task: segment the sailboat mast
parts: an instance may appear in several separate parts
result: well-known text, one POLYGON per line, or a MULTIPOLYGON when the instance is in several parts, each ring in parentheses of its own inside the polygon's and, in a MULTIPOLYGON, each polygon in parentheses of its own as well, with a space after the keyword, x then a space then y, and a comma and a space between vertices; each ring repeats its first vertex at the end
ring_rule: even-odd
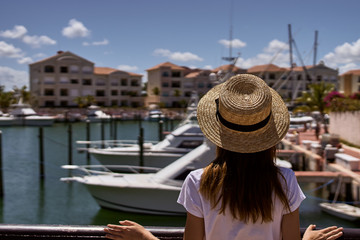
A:
POLYGON ((317 43, 318 37, 318 32, 316 29, 315 33, 315 37, 314 48, 314 53, 313 66, 317 65, 316 64, 317 53, 317 49, 318 41, 317 43))
POLYGON ((293 69, 293 59, 292 44, 293 41, 291 31, 291 26, 292 25, 288 24, 288 28, 289 40, 289 47, 290 63, 290 67, 292 71, 293 69))

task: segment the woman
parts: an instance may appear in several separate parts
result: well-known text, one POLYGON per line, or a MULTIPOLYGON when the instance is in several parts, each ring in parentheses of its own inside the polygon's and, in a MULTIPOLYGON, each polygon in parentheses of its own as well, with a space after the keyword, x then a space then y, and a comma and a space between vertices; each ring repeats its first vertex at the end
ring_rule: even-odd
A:
MULTIPOLYGON (((290 117, 286 106, 279 95, 262 80, 254 75, 242 74, 233 77, 224 83, 216 86, 200 99, 197 110, 199 124, 205 136, 217 146, 217 155, 214 161, 206 168, 192 171, 185 180, 178 201, 187 211, 187 217, 184 235, 184 239, 300 239, 299 216, 298 210, 301 203, 305 198, 297 182, 293 170, 277 167, 274 162, 276 150, 276 146, 286 134, 288 130, 290 117)), ((154 237, 138 224, 129 221, 121 223, 128 226, 110 225, 106 232, 111 234, 106 237, 113 239, 123 239, 129 234, 139 234, 146 239, 154 239, 154 237)), ((312 231, 315 226, 309 226, 304 236, 308 239, 321 239, 324 235, 329 239, 335 239, 342 235, 341 228, 333 227, 319 231, 312 231)))

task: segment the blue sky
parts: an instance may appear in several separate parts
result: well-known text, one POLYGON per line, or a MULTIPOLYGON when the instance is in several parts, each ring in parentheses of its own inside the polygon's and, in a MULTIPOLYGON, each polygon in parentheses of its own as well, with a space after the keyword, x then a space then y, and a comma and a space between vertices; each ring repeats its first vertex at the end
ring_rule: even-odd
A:
MULTIPOLYGON (((318 39, 317 62, 323 60, 328 67, 339 68, 340 74, 348 70, 360 68, 360 16, 359 12, 360 0, 297 0, 183 0, 179 1, 169 0, 64 0, 60 1, 38 0, 0 0, 0 85, 5 85, 8 91, 14 86, 28 85, 28 64, 56 54, 57 50, 70 51, 93 62, 99 67, 110 67, 145 75, 142 80, 146 81, 146 69, 163 62, 168 61, 184 66, 202 68, 214 68, 227 63, 220 58, 229 55, 228 43, 230 38, 230 27, 232 22, 233 54, 241 53, 237 65, 242 68, 248 68, 255 65, 272 63, 285 67, 289 66, 288 35, 288 24, 291 24, 293 37, 301 57, 307 66, 313 63, 314 32, 318 30, 318 39)), ((298 65, 302 65, 299 56, 294 48, 294 60, 298 65)))

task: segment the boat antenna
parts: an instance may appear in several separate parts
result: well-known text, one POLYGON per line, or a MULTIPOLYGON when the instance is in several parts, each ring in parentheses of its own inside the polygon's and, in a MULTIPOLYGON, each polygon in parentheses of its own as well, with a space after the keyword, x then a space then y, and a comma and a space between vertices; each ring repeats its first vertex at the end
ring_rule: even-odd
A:
POLYGON ((234 62, 236 58, 234 57, 232 57, 232 49, 233 33, 233 0, 231 1, 230 18, 230 23, 229 40, 229 57, 223 57, 222 59, 229 62, 233 63, 234 62))

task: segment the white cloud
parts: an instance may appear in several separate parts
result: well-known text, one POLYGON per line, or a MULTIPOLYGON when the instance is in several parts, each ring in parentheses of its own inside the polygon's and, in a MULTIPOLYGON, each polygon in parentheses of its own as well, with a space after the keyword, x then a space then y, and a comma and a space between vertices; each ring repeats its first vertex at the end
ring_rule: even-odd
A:
POLYGON ((2 37, 14 39, 21 38, 27 33, 27 29, 23 26, 21 25, 17 25, 11 30, 0 31, 0 36, 2 37))
POLYGON ((84 26, 82 22, 78 21, 75 19, 71 19, 69 22, 69 26, 63 28, 62 33, 65 37, 71 38, 86 37, 90 35, 90 30, 89 30, 84 26))
POLYGON ((0 58, 2 57, 15 58, 19 58, 23 56, 22 50, 13 46, 12 44, 9 44, 3 41, 0 41, 0 58))
POLYGON ((241 48, 247 46, 245 45, 247 44, 239 39, 234 39, 231 41, 225 39, 221 39, 220 41, 219 39, 219 43, 223 45, 228 48, 229 48, 231 43, 232 48, 241 48))
POLYGON ((123 65, 119 65, 117 68, 120 70, 131 72, 136 72, 139 68, 137 66, 123 65))
POLYGON ((169 58, 170 60, 177 61, 187 62, 188 61, 202 61, 204 60, 195 54, 188 52, 171 52, 170 50, 166 49, 155 49, 153 53, 154 56, 158 56, 165 57, 169 58))
POLYGON ((23 42, 29 45, 34 48, 38 48, 42 46, 43 45, 55 45, 56 43, 56 41, 46 36, 42 35, 43 36, 39 36, 33 35, 35 36, 29 36, 27 35, 23 37, 23 42))
POLYGON ((91 46, 91 45, 95 46, 104 45, 108 45, 109 43, 110 42, 106 39, 102 40, 104 41, 95 41, 91 43, 87 42, 83 42, 83 46, 91 46))
POLYGON ((28 86, 29 78, 27 71, 21 71, 17 70, 4 66, 0 66, 0 85, 1 85, 5 86, 5 91, 10 91, 15 86, 19 88, 20 88, 25 85, 26 86, 28 86))
POLYGON ((210 70, 214 68, 210 65, 206 65, 202 68, 205 69, 210 70))
POLYGON ((25 57, 18 59, 17 63, 18 62, 20 64, 29 64, 33 62, 33 59, 30 57, 25 57))
POLYGON ((348 43, 347 42, 342 45, 338 46, 334 49, 334 51, 329 53, 324 56, 324 60, 328 66, 334 67, 338 66, 343 65, 344 68, 348 68, 349 65, 346 67, 347 64, 356 63, 360 64, 360 40, 359 38, 356 42, 348 43))
POLYGON ((289 65, 289 56, 288 47, 287 43, 285 43, 275 39, 270 42, 267 47, 264 48, 262 53, 257 54, 255 57, 249 58, 247 59, 239 58, 236 65, 242 68, 248 68, 252 67, 256 65, 269 64, 273 64, 277 65, 281 67, 288 67, 289 65))

